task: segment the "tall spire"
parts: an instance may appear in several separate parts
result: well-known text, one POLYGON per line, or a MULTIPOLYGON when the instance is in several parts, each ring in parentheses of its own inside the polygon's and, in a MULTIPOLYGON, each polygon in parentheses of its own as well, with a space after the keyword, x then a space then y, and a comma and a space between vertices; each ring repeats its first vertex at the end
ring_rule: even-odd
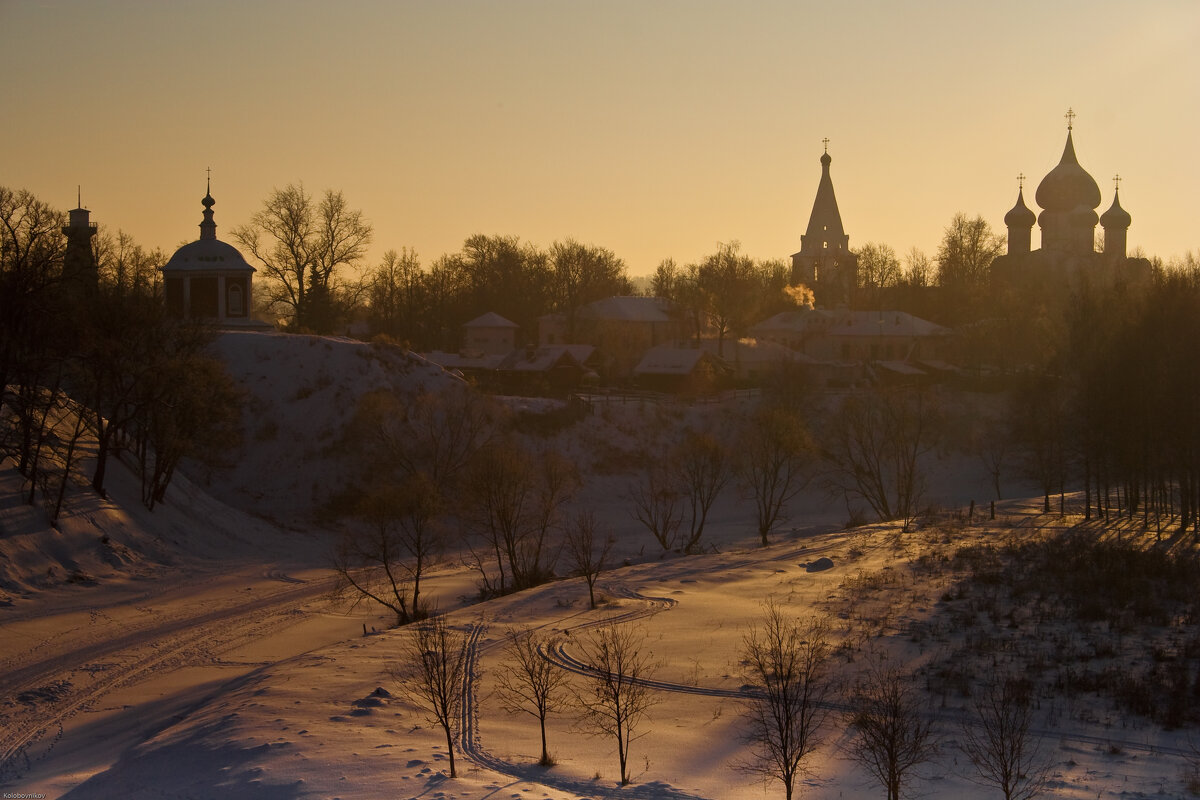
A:
POLYGON ((806 233, 802 238, 802 252, 809 253, 827 252, 839 249, 848 249, 848 238, 845 234, 830 174, 831 157, 828 153, 828 138, 823 140, 825 150, 820 158, 822 172, 806 233))
POLYGON ((203 220, 200 224, 201 233, 200 240, 215 240, 216 236, 215 232, 216 228, 212 208, 215 204, 215 200, 211 197, 211 168, 209 168, 206 186, 206 195, 202 200, 202 204, 205 208, 203 215, 203 220))

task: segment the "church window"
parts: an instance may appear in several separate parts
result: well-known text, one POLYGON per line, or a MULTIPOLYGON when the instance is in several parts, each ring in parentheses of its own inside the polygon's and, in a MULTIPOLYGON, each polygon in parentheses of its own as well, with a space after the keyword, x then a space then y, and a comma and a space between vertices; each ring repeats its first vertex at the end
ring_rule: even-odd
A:
POLYGON ((244 307, 242 289, 240 285, 235 284, 228 286, 227 297, 227 316, 244 316, 244 307))

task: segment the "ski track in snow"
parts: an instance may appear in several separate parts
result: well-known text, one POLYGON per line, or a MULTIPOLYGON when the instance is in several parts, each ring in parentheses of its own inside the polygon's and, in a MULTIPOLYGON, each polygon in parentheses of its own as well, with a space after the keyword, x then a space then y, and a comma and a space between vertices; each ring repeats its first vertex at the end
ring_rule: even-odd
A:
MULTIPOLYGON (((301 605, 329 591, 332 579, 308 583, 284 576, 279 579, 290 587, 202 614, 180 614, 113 638, 107 638, 105 629, 90 633, 87 643, 70 651, 4 671, 0 681, 0 707, 7 718, 0 739, 0 782, 14 780, 50 753, 64 734, 64 722, 94 706, 103 696, 117 689, 199 661, 211 663, 221 654, 302 621, 301 605), (27 699, 52 686, 59 695, 50 702, 37 702, 27 699), (49 736, 53 737, 37 755, 29 754, 49 736)), ((49 639, 31 649, 39 650, 49 639)))
MULTIPOLYGON (((660 782, 653 782, 640 786, 606 787, 590 782, 557 775, 541 766, 516 764, 497 757, 483 747, 479 731, 476 687, 479 677, 478 661, 481 653, 499 646, 499 641, 480 646, 487 625, 480 621, 472 626, 466 642, 466 666, 463 685, 458 744, 463 755, 482 768, 522 781, 586 797, 680 800, 705 800, 660 782)), ((641 602, 643 606, 563 628, 567 634, 606 625, 628 623, 674 608, 678 602, 670 598, 646 596, 624 585, 608 585, 605 590, 612 596, 641 602)), ((1110 737, 1043 729, 1032 732, 1043 740, 1105 748, 1118 747, 1122 750, 1185 757, 1189 755, 1187 750, 1110 737)), ((675 683, 650 679, 638 679, 637 683, 659 691, 740 700, 755 696, 752 689, 735 690, 675 683)), ((599 671, 567 651, 567 639, 560 639, 553 647, 541 646, 538 654, 555 666, 581 676, 595 676, 599 671)), ((796 556, 818 554, 833 549, 839 542, 816 546, 801 546, 785 554, 755 555, 724 565, 726 571, 772 563, 781 563, 796 556)), ((927 716, 944 725, 957 726, 964 721, 960 714, 929 712, 927 716)), ((847 711, 849 707, 841 703, 828 703, 824 706, 835 711, 847 711)), ((873 543, 865 549, 884 547, 883 543, 873 543)))

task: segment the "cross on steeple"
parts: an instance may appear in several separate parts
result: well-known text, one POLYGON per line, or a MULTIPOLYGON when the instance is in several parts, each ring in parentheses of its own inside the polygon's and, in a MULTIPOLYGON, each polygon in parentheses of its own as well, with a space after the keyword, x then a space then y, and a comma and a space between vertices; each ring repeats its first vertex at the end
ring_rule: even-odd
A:
POLYGON ((1065 116, 1068 122, 1068 131, 1072 130, 1073 126, 1073 120, 1076 115, 1072 108, 1069 108, 1065 116))
POLYGON ((1026 176, 1025 177, 1022 171, 1017 177, 1019 184, 1019 189, 1023 191, 1023 182, 1026 176))
POLYGON ((822 139, 822 140, 824 147, 824 152, 827 153, 828 151, 828 144, 830 140, 827 137, 822 139))
POLYGON ((1116 191, 1119 191, 1119 186, 1122 179, 1118 173, 1113 179, 1114 183, 1114 187, 1116 191))
POLYGON ((206 190, 208 194, 211 194, 211 167, 206 168, 207 179, 206 180, 206 190))

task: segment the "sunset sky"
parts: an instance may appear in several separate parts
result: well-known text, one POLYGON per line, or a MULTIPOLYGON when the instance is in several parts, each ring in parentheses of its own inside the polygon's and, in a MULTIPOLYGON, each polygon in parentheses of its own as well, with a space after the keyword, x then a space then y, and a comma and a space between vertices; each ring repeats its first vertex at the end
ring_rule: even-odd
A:
POLYGON ((515 235, 542 246, 567 237, 611 248, 639 275, 669 256, 685 264, 734 239, 754 258, 785 258, 799 249, 820 174, 822 139, 828 136, 834 184, 851 247, 883 241, 902 254, 914 245, 932 254, 953 213, 981 214, 1000 232, 1024 172, 1029 206, 1037 183, 1062 155, 1068 107, 1074 108, 1076 153, 1102 189, 1101 213, 1112 203, 1112 175, 1121 173, 1121 204, 1133 216, 1128 245, 1166 258, 1199 248, 1200 4, 1196 0, 944 2, 708 2, 704 0, 419 2, 109 2, 0 0, 1 185, 28 189, 61 209, 75 207, 77 184, 94 221, 166 251, 197 238, 207 168, 211 167, 219 238, 247 220, 272 188, 299 181, 312 191, 339 188, 376 228, 371 264, 388 248, 414 247, 425 265, 475 233, 515 235))

